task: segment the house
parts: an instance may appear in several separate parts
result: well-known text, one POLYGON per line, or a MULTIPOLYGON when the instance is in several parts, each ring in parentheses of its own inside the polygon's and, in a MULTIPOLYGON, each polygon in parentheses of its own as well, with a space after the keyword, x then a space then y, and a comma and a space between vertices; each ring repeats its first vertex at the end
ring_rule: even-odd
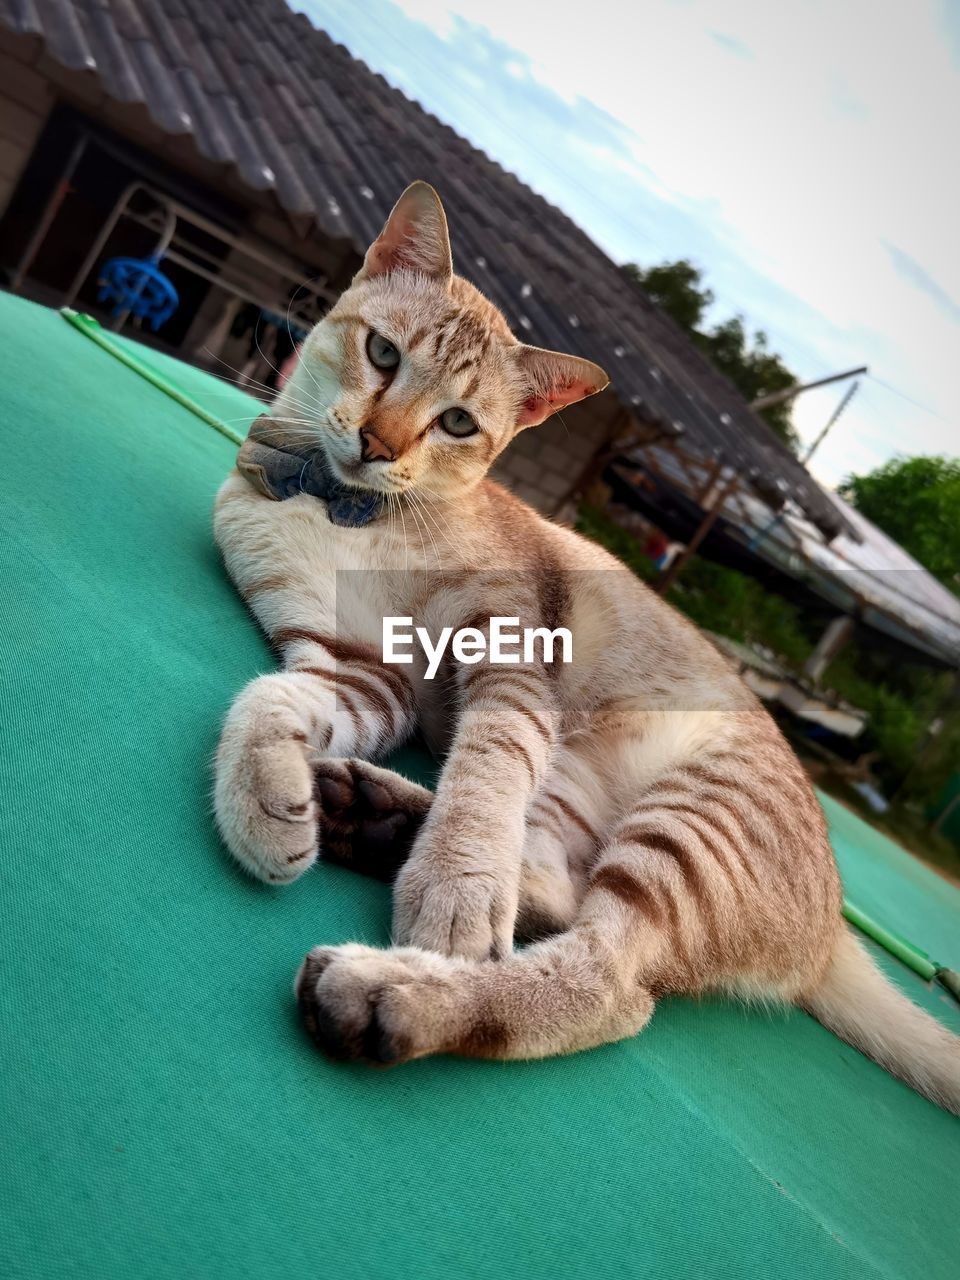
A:
POLYGON ((0 8, 0 265, 8 285, 60 306, 67 301, 95 308, 99 266, 117 254, 145 255, 165 245, 164 270, 178 290, 180 306, 158 337, 181 356, 229 371, 246 368, 252 349, 249 307, 282 324, 289 310, 298 333, 350 277, 400 191, 414 176, 430 180, 440 189, 451 216, 456 267, 501 306, 517 333, 530 342, 581 353, 609 370, 612 389, 537 432, 521 435, 501 462, 501 477, 544 511, 556 511, 582 483, 598 453, 623 439, 677 443, 695 491, 702 489, 717 466, 731 467, 743 484, 776 509, 790 498, 830 537, 845 527, 833 504, 735 390, 570 219, 277 0, 49 0, 14 0, 0 8))

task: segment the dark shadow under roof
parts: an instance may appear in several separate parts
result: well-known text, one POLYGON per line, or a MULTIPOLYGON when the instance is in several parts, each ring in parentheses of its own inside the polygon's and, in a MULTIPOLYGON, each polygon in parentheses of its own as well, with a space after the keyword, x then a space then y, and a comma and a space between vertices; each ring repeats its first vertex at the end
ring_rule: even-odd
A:
POLYGON ((0 22, 15 33, 37 36, 62 66, 96 75, 109 96, 123 103, 143 103, 157 125, 171 134, 190 135, 199 152, 213 163, 234 167, 247 186, 271 191, 289 215, 312 219, 323 234, 350 242, 360 254, 375 235, 400 191, 412 178, 425 178, 440 189, 450 216, 457 268, 501 307, 514 329, 528 341, 578 353, 606 367, 620 403, 641 419, 683 439, 690 451, 728 463, 774 503, 793 498, 827 536, 852 529, 794 456, 671 319, 659 310, 568 217, 350 54, 279 0, 22 0, 0 0, 0 22))

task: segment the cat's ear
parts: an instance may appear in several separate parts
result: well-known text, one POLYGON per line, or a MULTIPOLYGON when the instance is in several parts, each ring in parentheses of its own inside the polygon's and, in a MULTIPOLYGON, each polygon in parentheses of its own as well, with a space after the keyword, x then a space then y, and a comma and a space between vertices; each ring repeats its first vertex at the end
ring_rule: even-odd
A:
POLYGON ((540 424, 554 412, 602 390, 608 385, 609 379, 604 370, 596 364, 576 356, 555 352, 521 344, 517 350, 515 358, 522 377, 523 396, 517 418, 517 429, 540 424))
POLYGON ((416 181, 407 188, 399 199, 377 239, 367 252, 363 266, 355 278, 357 282, 402 269, 418 271, 446 282, 452 277, 452 259, 445 215, 440 199, 433 187, 422 181, 416 181))

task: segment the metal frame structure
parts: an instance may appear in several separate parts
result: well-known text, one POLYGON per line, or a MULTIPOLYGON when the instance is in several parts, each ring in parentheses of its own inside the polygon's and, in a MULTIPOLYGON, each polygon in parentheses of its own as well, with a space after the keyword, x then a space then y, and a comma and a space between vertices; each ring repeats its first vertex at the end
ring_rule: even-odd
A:
MULTIPOLYGON (((325 276, 309 279, 306 270, 250 242, 252 238, 236 235, 181 201, 140 179, 130 182, 115 203, 62 299, 63 306, 73 306, 83 285, 99 261, 117 224, 125 217, 158 234, 152 253, 172 262, 230 296, 272 313, 286 313, 290 322, 308 330, 315 322, 319 311, 337 299, 325 276), (238 271, 222 271, 223 263, 176 234, 180 223, 190 225, 294 285, 315 310, 298 309, 277 298, 266 298, 246 282, 238 271), (145 198, 149 207, 145 210, 134 206, 145 198)), ((38 218, 37 225, 12 274, 10 292, 20 292, 69 191, 69 182, 90 145, 104 146, 89 129, 81 129, 38 218)), ((127 316, 121 313, 111 327, 120 330, 127 316)))
MULTIPOLYGON (((259 249, 173 198, 141 181, 133 181, 121 194, 70 284, 63 305, 72 306, 89 275, 98 262, 116 226, 124 217, 159 234, 151 254, 167 259, 226 293, 271 312, 284 311, 281 300, 265 298, 244 281, 223 270, 213 272, 203 261, 212 266, 218 260, 176 235, 178 225, 182 222, 197 228, 236 252, 269 269, 294 286, 316 305, 332 303, 337 294, 328 288, 326 280, 307 282, 302 272, 294 269, 275 256, 259 249), (134 200, 145 195, 154 207, 146 213, 133 208, 134 200)), ((288 312, 289 322, 308 329, 315 323, 315 316, 298 311, 291 305, 288 312)), ((124 318, 121 314, 115 328, 121 327, 124 318)))

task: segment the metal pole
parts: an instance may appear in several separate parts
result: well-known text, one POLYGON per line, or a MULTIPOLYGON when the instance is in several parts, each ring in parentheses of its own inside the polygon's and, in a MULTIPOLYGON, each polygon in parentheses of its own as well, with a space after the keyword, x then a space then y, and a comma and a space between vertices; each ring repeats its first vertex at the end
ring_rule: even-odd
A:
MULTIPOLYGON (((152 251, 151 256, 159 261, 167 251, 176 231, 177 215, 169 205, 164 202, 162 196, 156 196, 157 200, 161 203, 165 211, 165 217, 164 226, 160 237, 152 251)), ((120 332, 131 312, 128 307, 117 315, 110 327, 113 332, 120 332)), ((140 296, 145 284, 145 278, 141 276, 141 281, 134 300, 140 296)))
POLYGON ((827 435, 847 407, 858 390, 859 381, 855 381, 847 391, 841 401, 820 433, 813 442, 801 460, 804 465, 808 463, 827 435))
POLYGON ((135 182, 128 185, 117 201, 109 217, 73 279, 62 304, 71 308, 90 271, 96 263, 109 237, 134 193, 142 184, 135 182))
POLYGON ((759 410, 789 401, 805 391, 869 372, 867 365, 853 369, 767 395, 762 396, 751 402, 751 408, 759 410))
POLYGON ((29 269, 31 267, 68 192, 70 180, 82 156, 88 141, 88 134, 84 131, 76 140, 55 188, 51 193, 42 215, 18 263, 9 287, 11 292, 18 293, 29 269))

